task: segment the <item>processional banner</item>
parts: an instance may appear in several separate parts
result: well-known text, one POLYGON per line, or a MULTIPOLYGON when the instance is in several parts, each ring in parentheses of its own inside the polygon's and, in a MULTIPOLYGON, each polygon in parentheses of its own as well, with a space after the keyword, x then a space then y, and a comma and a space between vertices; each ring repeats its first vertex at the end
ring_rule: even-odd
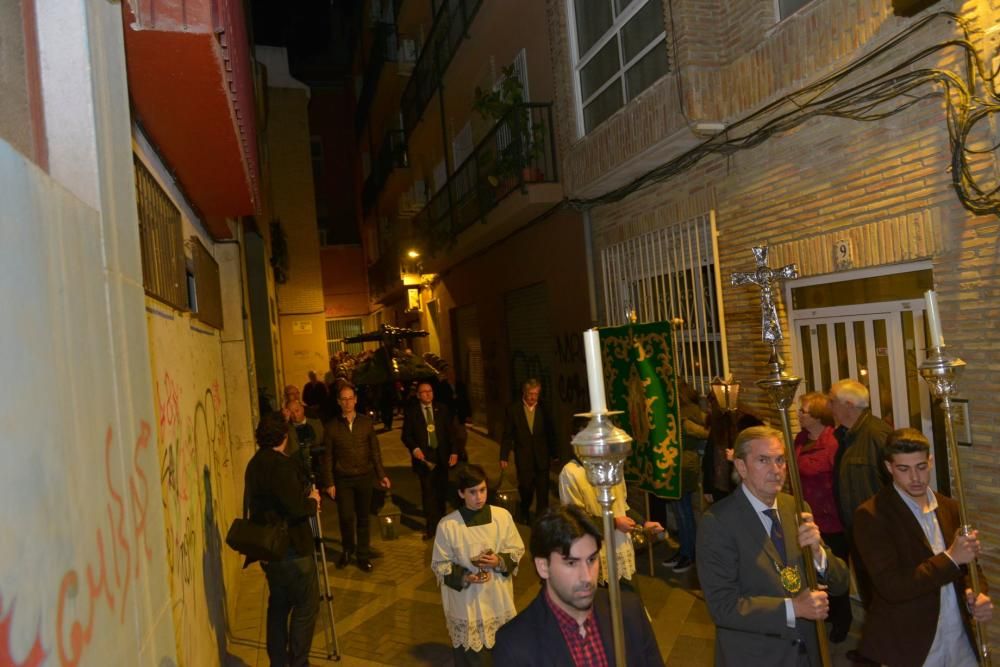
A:
POLYGON ((632 453, 625 463, 625 478, 627 482, 664 499, 679 499, 681 494, 680 479, 681 446, 680 437, 680 419, 671 325, 668 321, 599 329, 610 409, 624 412, 619 425, 633 438, 632 453))

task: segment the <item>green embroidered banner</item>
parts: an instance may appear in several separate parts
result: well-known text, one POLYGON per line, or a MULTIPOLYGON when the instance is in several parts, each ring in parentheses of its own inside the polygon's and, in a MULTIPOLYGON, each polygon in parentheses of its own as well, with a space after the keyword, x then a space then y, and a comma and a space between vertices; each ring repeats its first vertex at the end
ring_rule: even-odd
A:
POLYGON ((653 323, 601 329, 600 333, 605 379, 610 409, 625 412, 618 419, 619 425, 633 437, 632 452, 625 464, 625 479, 643 490, 665 499, 679 499, 681 494, 680 479, 681 448, 679 403, 675 373, 671 326, 669 322, 653 323))

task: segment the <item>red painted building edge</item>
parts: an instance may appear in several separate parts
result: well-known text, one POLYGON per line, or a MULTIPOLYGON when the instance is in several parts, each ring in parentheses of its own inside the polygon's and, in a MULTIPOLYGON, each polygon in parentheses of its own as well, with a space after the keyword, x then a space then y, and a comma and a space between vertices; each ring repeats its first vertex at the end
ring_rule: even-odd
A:
POLYGON ((140 21, 127 7, 123 11, 129 89, 135 117, 157 148, 212 235, 218 239, 232 236, 224 218, 256 214, 259 204, 258 164, 252 69, 245 19, 239 2, 182 3, 183 32, 168 9, 179 6, 153 0, 137 3, 144 19, 140 21))

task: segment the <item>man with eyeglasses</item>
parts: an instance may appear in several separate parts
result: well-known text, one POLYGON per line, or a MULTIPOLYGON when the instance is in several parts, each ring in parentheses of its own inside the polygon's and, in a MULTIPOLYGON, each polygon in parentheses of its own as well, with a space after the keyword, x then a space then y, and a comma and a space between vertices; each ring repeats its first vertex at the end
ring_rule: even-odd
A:
POLYGON ((337 562, 338 569, 346 567, 354 555, 358 567, 364 572, 372 572, 370 540, 370 508, 375 480, 385 489, 389 489, 391 485, 383 466, 381 453, 372 418, 356 412, 357 395, 352 385, 343 385, 336 396, 342 413, 330 421, 325 429, 320 481, 326 495, 337 502, 343 551, 337 562))
POLYGON ((763 425, 742 430, 734 443, 734 465, 742 481, 739 488, 705 512, 699 529, 696 553, 698 574, 710 615, 716 625, 715 659, 716 665, 819 665, 819 651, 816 627, 829 613, 828 596, 846 593, 849 580, 847 567, 823 541, 809 508, 797 517, 794 497, 782 492, 786 477, 786 450, 781 433, 763 425), (813 591, 805 586, 804 558, 811 558, 823 589, 813 591))

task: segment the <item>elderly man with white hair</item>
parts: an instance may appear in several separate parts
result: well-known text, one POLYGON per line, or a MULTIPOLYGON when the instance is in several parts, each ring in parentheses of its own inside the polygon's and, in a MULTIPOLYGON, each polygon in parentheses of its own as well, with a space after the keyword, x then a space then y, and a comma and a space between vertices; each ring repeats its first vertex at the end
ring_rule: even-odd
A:
POLYGON ((829 394, 831 411, 838 425, 837 434, 840 445, 836 461, 835 488, 842 520, 849 529, 855 510, 865 501, 879 491, 887 480, 886 470, 882 464, 884 443, 893 429, 882 420, 873 416, 869 408, 869 390, 862 384, 850 378, 832 384, 829 394))

